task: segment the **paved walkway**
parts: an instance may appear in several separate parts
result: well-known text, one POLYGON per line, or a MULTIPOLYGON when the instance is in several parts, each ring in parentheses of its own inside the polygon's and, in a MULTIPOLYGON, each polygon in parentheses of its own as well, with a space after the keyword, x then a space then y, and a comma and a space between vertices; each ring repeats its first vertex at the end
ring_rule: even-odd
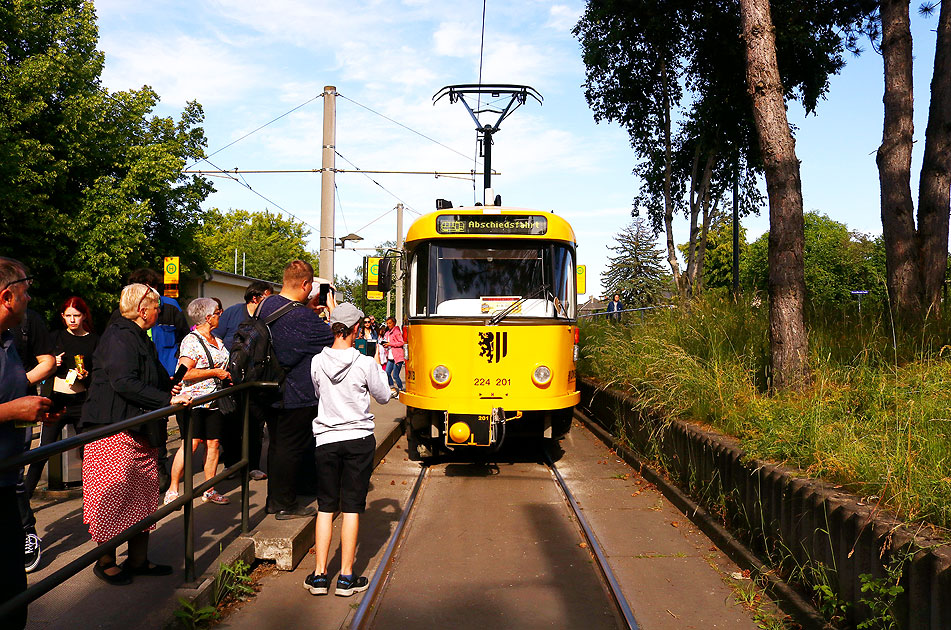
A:
MULTIPOLYGON (((124 630, 160 628, 171 619, 179 605, 176 591, 184 582, 183 554, 184 532, 182 512, 178 512, 162 521, 150 537, 150 560, 176 567, 175 574, 165 577, 138 577, 131 586, 109 587, 93 575, 88 568, 30 605, 27 629, 32 630, 72 630, 76 628, 120 628, 124 630)), ((34 500, 39 535, 43 541, 43 556, 40 568, 28 577, 34 583, 94 547, 82 518, 82 502, 80 498, 55 500, 34 500)), ((212 567, 221 550, 240 534, 240 486, 237 480, 229 480, 217 485, 217 489, 231 499, 232 504, 225 506, 196 502, 196 563, 198 575, 212 567)), ((377 441, 397 429, 406 409, 396 400, 385 406, 373 405, 377 420, 377 441)), ((266 482, 251 481, 250 513, 252 529, 263 520, 266 482)), ((169 446, 171 454, 180 444, 176 441, 169 446)), ((119 561, 124 559, 125 545, 121 545, 119 561)), ((196 484, 204 478, 199 472, 196 476, 196 484)))

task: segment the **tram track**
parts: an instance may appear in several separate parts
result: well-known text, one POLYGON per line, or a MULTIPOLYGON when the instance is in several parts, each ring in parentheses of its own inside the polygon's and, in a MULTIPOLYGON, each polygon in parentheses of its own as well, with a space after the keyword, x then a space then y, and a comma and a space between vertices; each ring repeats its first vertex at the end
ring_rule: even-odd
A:
MULTIPOLYGON (((638 630, 638 624, 609 563, 606 555, 578 502, 559 471, 550 453, 545 451, 541 462, 535 462, 534 467, 524 468, 519 473, 538 479, 540 472, 546 472, 557 489, 553 496, 560 496, 570 521, 574 523, 577 536, 560 540, 559 544, 573 548, 568 554, 583 548, 590 557, 590 561, 597 567, 595 580, 599 581, 607 608, 613 608, 611 627, 638 630)), ((421 536, 422 541, 412 542, 411 525, 421 507, 420 501, 424 486, 433 482, 432 467, 424 464, 420 470, 397 524, 388 541, 368 589, 348 626, 353 629, 362 629, 376 627, 377 614, 387 606, 386 600, 387 586, 399 571, 400 555, 408 545, 425 544, 426 538, 421 536)), ((572 571, 585 571, 590 564, 579 564, 572 571)), ((552 545, 549 540, 535 541, 535 545, 552 545)), ((498 479, 482 479, 486 483, 499 483, 498 479)), ((520 467, 533 466, 525 462, 519 462, 520 467)), ((497 465, 489 465, 489 469, 499 470, 497 465)))

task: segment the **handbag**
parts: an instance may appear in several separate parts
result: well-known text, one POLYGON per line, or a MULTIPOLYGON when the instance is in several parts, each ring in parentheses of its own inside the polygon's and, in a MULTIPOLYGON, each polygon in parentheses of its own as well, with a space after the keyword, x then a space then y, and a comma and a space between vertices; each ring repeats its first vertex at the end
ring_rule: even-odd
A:
MULTIPOLYGON (((237 404, 232 396, 222 396, 216 400, 219 409, 223 415, 229 415, 237 412, 237 404)), ((190 333, 195 335, 199 340, 206 354, 208 360, 209 368, 213 368, 214 361, 207 345, 201 334, 195 333, 190 333)), ((219 377, 213 377, 216 387, 216 391, 221 391, 225 386, 219 377)))

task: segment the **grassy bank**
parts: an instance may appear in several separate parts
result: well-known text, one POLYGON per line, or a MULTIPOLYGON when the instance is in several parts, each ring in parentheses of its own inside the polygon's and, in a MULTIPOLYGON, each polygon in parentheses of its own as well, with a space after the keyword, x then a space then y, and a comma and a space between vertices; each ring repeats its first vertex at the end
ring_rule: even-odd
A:
POLYGON ((681 308, 660 311, 616 325, 598 318, 582 325, 582 357, 578 372, 633 395, 643 408, 665 418, 699 421, 737 438, 752 456, 800 467, 810 475, 838 484, 889 509, 908 521, 925 521, 951 530, 951 348, 951 327, 942 322, 929 322, 927 329, 908 334, 894 333, 887 314, 824 313, 811 315, 809 323, 813 386, 805 393, 768 396, 768 333, 766 308, 712 297, 694 303, 689 311, 681 308))

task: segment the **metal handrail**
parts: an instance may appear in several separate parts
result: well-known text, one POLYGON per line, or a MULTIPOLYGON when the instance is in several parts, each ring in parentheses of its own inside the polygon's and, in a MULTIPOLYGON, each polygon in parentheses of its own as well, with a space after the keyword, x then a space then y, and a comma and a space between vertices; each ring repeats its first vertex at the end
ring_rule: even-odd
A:
POLYGON ((645 311, 659 309, 666 309, 675 308, 675 305, 657 305, 659 306, 643 307, 614 311, 600 311, 593 313, 587 313, 579 314, 578 317, 589 317, 613 315, 617 314, 626 313, 639 312, 643 313, 645 311))
POLYGON ((273 382, 248 382, 195 398, 192 404, 199 405, 229 395, 241 394, 242 442, 242 457, 238 462, 193 488, 192 455, 193 424, 190 420, 191 408, 179 404, 166 407, 74 436, 0 461, 0 471, 20 467, 49 458, 54 455, 156 420, 180 413, 185 414, 186 434, 182 436, 184 455, 183 493, 176 500, 159 508, 149 516, 139 521, 109 540, 102 543, 0 605, 0 619, 27 605, 97 561, 104 553, 112 550, 184 506, 185 534, 185 583, 195 582, 194 511, 192 504, 194 498, 235 472, 241 471, 241 519, 242 535, 249 532, 249 415, 251 389, 276 389, 280 384, 273 382))

